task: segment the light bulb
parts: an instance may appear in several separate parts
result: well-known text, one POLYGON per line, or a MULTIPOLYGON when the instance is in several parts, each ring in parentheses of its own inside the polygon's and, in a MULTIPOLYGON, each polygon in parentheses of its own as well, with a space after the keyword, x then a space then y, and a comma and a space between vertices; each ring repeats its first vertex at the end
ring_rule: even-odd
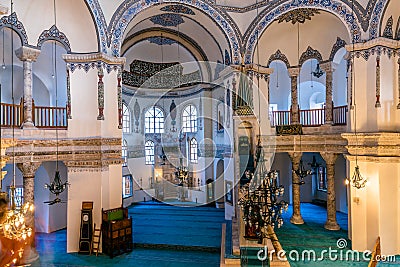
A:
POLYGON ((2 67, 2 69, 5 70, 6 68, 6 66, 3 62, 2 67))
POLYGON ((350 183, 349 179, 346 179, 345 182, 346 185, 349 185, 350 183))

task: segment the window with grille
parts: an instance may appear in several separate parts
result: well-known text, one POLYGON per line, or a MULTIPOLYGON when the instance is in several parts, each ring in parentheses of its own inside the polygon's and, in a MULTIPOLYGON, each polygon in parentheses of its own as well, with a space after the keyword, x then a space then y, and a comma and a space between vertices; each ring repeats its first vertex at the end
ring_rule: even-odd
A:
POLYGON ((198 144, 196 139, 194 138, 193 137, 190 141, 190 162, 193 163, 197 163, 198 161, 198 144))
POLYGON ((123 164, 123 166, 127 166, 128 153, 127 149, 128 149, 127 141, 125 140, 123 140, 122 145, 122 157, 124 161, 123 164))
POLYGON ((154 142, 149 140, 145 142, 145 162, 147 165, 151 165, 154 164, 154 159, 155 151, 154 142))
POLYGON ((186 106, 182 113, 182 131, 192 133, 197 132, 197 111, 194 105, 190 105, 186 106))
POLYGON ((130 133, 130 125, 131 121, 130 116, 130 112, 127 106, 123 102, 123 118, 122 116, 123 122, 123 128, 122 128, 124 133, 130 133))
POLYGON ((146 111, 145 116, 145 133, 164 133, 164 115, 163 111, 159 108, 155 106, 153 106, 146 111))

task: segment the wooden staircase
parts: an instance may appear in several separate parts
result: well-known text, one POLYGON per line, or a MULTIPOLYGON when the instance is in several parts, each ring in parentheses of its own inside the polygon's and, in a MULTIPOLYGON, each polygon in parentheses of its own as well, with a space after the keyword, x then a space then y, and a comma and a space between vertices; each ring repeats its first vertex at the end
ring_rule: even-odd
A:
POLYGON ((97 257, 99 252, 100 247, 101 233, 101 228, 96 228, 96 224, 94 222, 94 227, 93 232, 91 246, 90 254, 94 254, 95 253, 97 257))

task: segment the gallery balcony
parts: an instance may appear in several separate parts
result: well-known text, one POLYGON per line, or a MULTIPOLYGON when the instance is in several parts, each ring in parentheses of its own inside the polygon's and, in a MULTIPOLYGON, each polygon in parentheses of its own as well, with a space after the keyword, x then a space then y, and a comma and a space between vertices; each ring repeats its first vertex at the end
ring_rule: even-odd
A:
MULTIPOLYGON (((32 108, 32 119, 34 124, 36 128, 45 129, 67 129, 68 125, 67 114, 67 107, 59 107, 37 106, 33 103, 32 108)), ((21 128, 23 124, 24 120, 23 100, 21 99, 20 104, 16 104, 0 103, 0 121, 1 127, 8 128, 21 128)))
MULTIPOLYGON (((317 109, 299 110, 299 123, 302 127, 304 132, 310 133, 319 132, 321 126, 325 126, 325 115, 326 109, 324 108, 317 109)), ((343 106, 338 106, 333 108, 332 113, 332 127, 329 127, 329 130, 333 132, 344 132, 347 125, 347 113, 348 109, 347 104, 343 106)), ((291 111, 271 111, 270 114, 270 118, 271 126, 274 127, 287 126, 291 125, 291 111)), ((326 132, 326 129, 322 130, 326 132)))

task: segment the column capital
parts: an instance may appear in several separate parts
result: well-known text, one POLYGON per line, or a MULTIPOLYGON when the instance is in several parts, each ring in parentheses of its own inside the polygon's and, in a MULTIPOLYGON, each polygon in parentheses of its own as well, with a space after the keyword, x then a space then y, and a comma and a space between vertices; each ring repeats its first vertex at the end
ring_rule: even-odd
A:
POLYGON ((33 178, 35 175, 35 173, 40 166, 41 164, 41 162, 25 162, 21 163, 17 163, 18 170, 19 169, 22 173, 24 178, 33 178))
POLYGON ((29 47, 23 46, 22 46, 16 50, 15 51, 16 56, 22 61, 26 61, 35 62, 41 51, 37 49, 29 47))
POLYGON ((288 154, 292 162, 293 167, 294 166, 299 164, 302 157, 302 152, 288 152, 288 154))
POLYGON ((321 156, 325 161, 327 165, 334 165, 336 163, 337 157, 340 155, 336 153, 330 153, 324 152, 319 154, 321 155, 321 156))
POLYGON ((289 69, 288 67, 288 72, 290 77, 295 77, 299 76, 300 72, 300 68, 298 67, 290 67, 289 69))
POLYGON ((337 66, 337 64, 331 61, 329 61, 327 62, 321 63, 320 66, 323 71, 327 72, 331 72, 335 71, 335 70, 337 66))

